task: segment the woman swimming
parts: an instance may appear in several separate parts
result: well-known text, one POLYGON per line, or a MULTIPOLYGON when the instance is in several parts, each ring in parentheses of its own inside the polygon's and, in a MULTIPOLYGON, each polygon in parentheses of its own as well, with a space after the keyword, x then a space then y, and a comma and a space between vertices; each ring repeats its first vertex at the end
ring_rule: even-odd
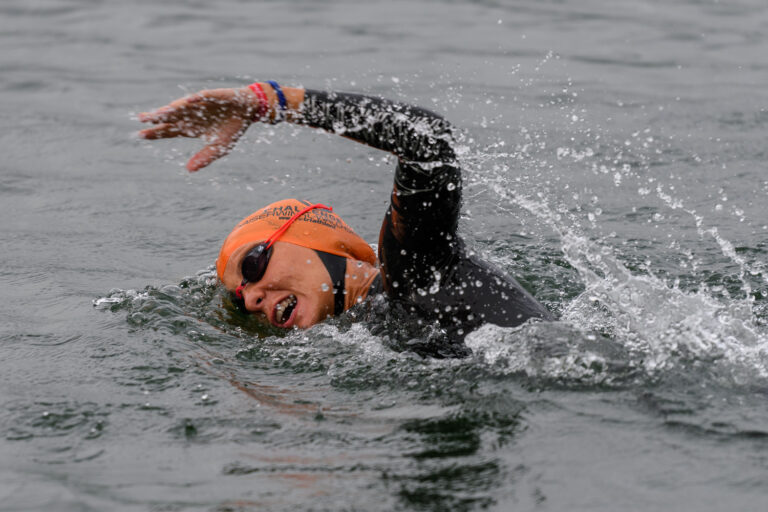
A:
POLYGON ((202 137, 209 143, 188 161, 187 168, 194 172, 228 153, 252 122, 286 121, 326 130, 398 156, 391 199, 380 230, 378 260, 369 245, 327 207, 290 199, 271 204, 241 221, 225 240, 217 260, 217 273, 224 286, 235 295, 243 308, 277 327, 307 327, 339 314, 371 296, 384 292, 391 306, 420 325, 438 324, 445 347, 430 355, 455 355, 465 335, 486 322, 510 328, 533 318, 552 319, 552 315, 511 277, 468 253, 457 234, 462 190, 461 171, 453 149, 454 129, 445 119, 428 110, 371 96, 282 87, 271 81, 236 89, 205 90, 177 100, 157 110, 139 115, 140 121, 156 125, 138 133, 142 138, 202 137))

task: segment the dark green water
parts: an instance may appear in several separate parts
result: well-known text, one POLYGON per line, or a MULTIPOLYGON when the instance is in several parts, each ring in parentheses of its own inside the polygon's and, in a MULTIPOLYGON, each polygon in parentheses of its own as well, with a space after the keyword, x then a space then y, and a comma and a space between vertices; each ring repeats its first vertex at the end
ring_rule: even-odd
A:
POLYGON ((0 6, 0 219, 0 510, 250 511, 257 510, 765 510, 768 501, 768 173, 765 165, 768 124, 767 8, 760 1, 391 2, 143 2, 5 0, 0 6), (380 94, 436 109, 464 130, 461 152, 467 182, 462 232, 474 249, 521 280, 561 320, 504 330, 488 325, 467 338, 472 357, 438 362, 391 350, 388 338, 347 317, 283 336, 264 331, 228 304, 211 268, 223 238, 240 218, 278 197, 304 197, 331 205, 368 240, 375 242, 392 181, 393 158, 344 140, 286 125, 252 127, 234 155, 192 176, 182 169, 196 141, 140 142, 134 115, 196 89, 242 85, 255 78, 380 94))

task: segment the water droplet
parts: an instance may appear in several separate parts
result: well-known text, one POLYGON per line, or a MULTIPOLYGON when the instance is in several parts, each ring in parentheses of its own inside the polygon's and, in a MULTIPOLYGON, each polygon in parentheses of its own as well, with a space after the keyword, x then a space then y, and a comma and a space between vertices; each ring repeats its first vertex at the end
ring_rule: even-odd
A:
POLYGON ((326 283, 322 283, 321 285, 321 289, 323 292, 327 292, 330 288, 328 284, 326 283))
POLYGON ((451 182, 447 184, 447 190, 452 191, 456 189, 456 187, 455 183, 451 182))
POLYGON ((394 288, 398 288, 399 287, 399 283, 396 281, 394 281, 393 280, 392 285, 394 288))

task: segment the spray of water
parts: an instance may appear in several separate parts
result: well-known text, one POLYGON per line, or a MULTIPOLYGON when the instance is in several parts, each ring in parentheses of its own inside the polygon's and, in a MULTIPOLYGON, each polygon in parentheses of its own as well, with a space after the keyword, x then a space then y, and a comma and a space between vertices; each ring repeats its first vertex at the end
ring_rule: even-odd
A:
MULTIPOLYGON (((541 327, 526 327, 522 330, 502 332, 488 330, 474 334, 467 342, 485 363, 530 375, 600 380, 609 359, 584 347, 583 336, 604 336, 630 352, 629 366, 641 367, 645 375, 652 377, 696 361, 717 369, 717 377, 739 383, 768 378, 768 335, 755 308, 754 282, 768 283, 764 263, 750 260, 738 253, 732 242, 675 194, 675 185, 653 175, 652 168, 668 149, 650 128, 635 131, 625 140, 612 140, 595 128, 579 128, 569 133, 568 144, 552 144, 557 135, 521 128, 521 142, 510 152, 502 141, 491 143, 483 151, 463 151, 464 167, 470 170, 470 189, 488 191, 500 214, 512 219, 528 218, 538 224, 537 229, 553 233, 565 260, 577 273, 584 291, 562 305, 562 321, 571 326, 570 335, 563 334, 562 326, 552 329, 551 336, 571 337, 567 347, 543 359, 536 354, 541 351, 541 327), (621 197, 637 197, 637 204, 625 207, 635 213, 654 191, 660 205, 650 219, 656 228, 665 222, 680 261, 696 259, 674 244, 674 230, 694 228, 701 239, 713 239, 728 264, 738 269, 739 293, 730 293, 722 286, 710 286, 695 274, 696 260, 689 267, 689 280, 696 280, 695 286, 681 287, 679 278, 670 280, 656 272, 650 259, 635 267, 611 240, 622 240, 615 232, 602 237, 600 198, 587 187, 578 190, 578 181, 562 177, 576 173, 610 180, 621 197), (689 215, 689 222, 671 214, 679 212, 689 215)), ((586 114, 574 103, 570 81, 562 92, 569 99, 553 101, 562 115, 562 124, 583 122, 586 114)))

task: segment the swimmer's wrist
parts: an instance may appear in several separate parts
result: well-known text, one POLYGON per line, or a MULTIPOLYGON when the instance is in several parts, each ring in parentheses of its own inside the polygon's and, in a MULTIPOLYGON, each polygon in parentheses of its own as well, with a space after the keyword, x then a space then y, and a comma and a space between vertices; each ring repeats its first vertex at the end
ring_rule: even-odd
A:
MULTIPOLYGON (((242 89, 247 94, 254 117, 254 121, 273 122, 281 118, 280 107, 278 95, 274 88, 268 82, 257 82, 242 89), (266 98, 266 106, 262 103, 262 99, 257 92, 260 88, 266 98)), ((280 87, 283 93, 286 101, 286 108, 282 116, 283 120, 292 121, 304 100, 305 88, 295 87, 280 87)))

